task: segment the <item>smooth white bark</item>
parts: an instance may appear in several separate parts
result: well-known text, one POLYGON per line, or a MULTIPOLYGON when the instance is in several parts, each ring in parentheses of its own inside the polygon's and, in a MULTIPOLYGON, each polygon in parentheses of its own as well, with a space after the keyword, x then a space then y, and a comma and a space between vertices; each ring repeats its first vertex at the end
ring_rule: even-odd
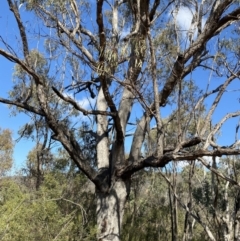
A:
MULTIPOLYGON (((97 133, 98 137, 97 150, 97 163, 98 169, 104 168, 108 168, 109 166, 109 159, 108 140, 107 131, 108 123, 107 116, 103 115, 98 115, 97 118, 97 133)), ((106 111, 108 106, 107 105, 102 88, 101 88, 98 95, 97 102, 97 110, 104 111, 106 111)))

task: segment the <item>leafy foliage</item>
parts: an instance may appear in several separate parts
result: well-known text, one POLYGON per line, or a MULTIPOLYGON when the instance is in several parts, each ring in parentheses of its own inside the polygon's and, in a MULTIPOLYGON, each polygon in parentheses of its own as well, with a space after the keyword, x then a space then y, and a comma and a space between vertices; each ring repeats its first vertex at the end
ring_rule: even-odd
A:
POLYGON ((12 166, 13 160, 12 153, 13 155, 13 150, 14 146, 12 138, 12 134, 10 130, 8 129, 1 129, 0 127, 0 176, 2 176, 6 174, 6 172, 10 170, 12 166))

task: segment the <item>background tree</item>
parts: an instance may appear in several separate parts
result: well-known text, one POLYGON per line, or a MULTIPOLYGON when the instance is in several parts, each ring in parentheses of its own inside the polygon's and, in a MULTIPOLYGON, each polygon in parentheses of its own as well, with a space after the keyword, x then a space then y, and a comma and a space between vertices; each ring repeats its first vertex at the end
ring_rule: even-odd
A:
MULTIPOLYGON (((76 166, 96 187, 96 206, 98 234, 98 240, 120 240, 120 233, 126 200, 129 195, 131 175, 143 169, 163 167, 172 161, 193 160, 206 156, 236 155, 240 153, 236 140, 226 146, 221 146, 214 138, 227 120, 240 115, 238 110, 228 113, 209 130, 209 126, 220 101, 226 92, 228 85, 239 77, 238 41, 233 40, 239 38, 237 22, 240 15, 239 2, 234 0, 194 1, 189 0, 175 1, 144 0, 112 1, 99 0, 92 4, 78 0, 63 1, 7 0, 11 12, 17 23, 19 34, 20 51, 16 51, 14 46, 3 38, 0 53, 4 58, 17 64, 16 68, 21 75, 17 75, 18 86, 17 91, 11 92, 9 98, 0 98, 0 102, 16 106, 27 113, 31 112, 42 117, 51 132, 51 137, 61 143, 76 166), (200 97, 190 105, 182 98, 182 88, 185 82, 192 81, 192 76, 201 68, 219 77, 219 84, 214 88, 205 87, 200 97), (78 135, 83 116, 88 117, 92 138, 96 145, 96 155, 91 156, 96 160, 89 160, 82 146, 83 137, 78 135), (150 155, 143 155, 143 146, 146 134, 152 125, 156 126, 157 139, 155 151, 150 155), (169 122, 176 123, 178 130, 169 135, 174 138, 171 147, 167 146, 167 129, 161 114, 169 108, 169 122), (191 13, 191 24, 185 32, 181 28, 178 18, 181 9, 188 9, 191 13), (20 13, 22 8, 27 17, 27 10, 37 18, 38 32, 35 25, 27 25, 20 13), (211 95, 214 100, 207 109, 204 124, 198 117, 204 103, 211 95), (190 114, 185 122, 181 120, 182 106, 188 106, 190 114), (38 48, 30 40, 37 37, 42 46, 38 48), (83 97, 89 100, 88 108, 79 99, 83 97), (127 137, 128 132, 133 127, 133 137, 131 141, 127 137), (126 158, 125 151, 126 146, 130 146, 129 158, 126 158), (193 120, 195 123, 195 133, 191 133, 193 120), (231 31, 231 40, 224 36, 230 36, 225 30, 231 31), (134 118, 134 109, 138 114, 134 118)), ((194 90, 189 87, 189 92, 194 94, 194 90)))
POLYGON ((12 138, 12 134, 10 130, 8 129, 1 129, 0 127, 0 176, 4 176, 6 173, 6 172, 11 170, 13 162, 13 150, 14 146, 12 138))

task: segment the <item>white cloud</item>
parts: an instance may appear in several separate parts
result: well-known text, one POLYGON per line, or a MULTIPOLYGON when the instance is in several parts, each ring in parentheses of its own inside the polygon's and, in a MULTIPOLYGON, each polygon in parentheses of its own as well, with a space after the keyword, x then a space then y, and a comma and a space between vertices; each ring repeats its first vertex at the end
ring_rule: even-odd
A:
MULTIPOLYGON (((91 110, 94 106, 96 102, 96 98, 93 99, 89 97, 90 98, 86 97, 79 99, 73 97, 75 96, 71 93, 64 93, 62 94, 66 97, 69 97, 77 102, 78 105, 82 108, 86 110, 91 110)), ((79 112, 79 115, 77 117, 73 117, 73 115, 71 118, 76 121, 80 119, 79 118, 83 121, 89 121, 92 117, 87 115, 83 115, 83 113, 79 112)), ((73 111, 75 110, 72 108, 70 108, 68 113, 64 113, 67 115, 72 115, 73 111)), ((58 100, 61 102, 63 102, 63 100, 61 99, 58 100)))
MULTIPOLYGON (((176 164, 177 169, 183 170, 182 169, 190 164, 190 161, 179 161, 175 162, 176 164)), ((212 166, 213 161, 211 156, 204 156, 202 157, 207 164, 211 164, 209 165, 212 166)), ((218 165, 220 162, 220 157, 216 157, 216 164, 218 165)), ((204 171, 208 170, 205 166, 202 167, 206 170, 204 171)), ((198 164, 201 164, 201 162, 197 161, 198 164)), ((172 166, 172 163, 171 164, 172 166)))
MULTIPOLYGON (((207 164, 212 164, 213 160, 211 156, 204 156, 203 158, 205 162, 209 163, 207 164)), ((216 157, 216 163, 218 164, 220 160, 220 157, 216 157)))
MULTIPOLYGON (((84 97, 86 98, 79 99, 81 100, 76 100, 75 98, 75 100, 78 104, 78 105, 86 110, 91 110, 94 106, 96 102, 96 98, 93 98, 95 99, 84 97)), ((77 117, 81 119, 81 121, 86 121, 88 122, 91 118, 92 120, 92 116, 90 115, 83 115, 83 113, 79 113, 81 114, 77 117)))
POLYGON ((81 99, 76 99, 72 93, 64 93, 62 94, 66 97, 69 97, 77 102, 79 106, 85 109, 88 109, 95 105, 96 101, 96 98, 93 98, 95 99, 85 97, 81 99))
POLYGON ((85 97, 85 98, 78 100, 76 100, 79 105, 80 106, 85 109, 88 109, 95 105, 96 101, 96 99, 88 98, 85 97))
POLYGON ((177 164, 177 168, 183 169, 184 167, 188 166, 190 162, 188 161, 178 161, 177 164))
MULTIPOLYGON (((178 12, 176 17, 177 22, 179 25, 182 31, 183 30, 187 30, 185 31, 189 30, 191 23, 193 15, 190 9, 186 7, 181 7, 178 12)), ((173 14, 175 13, 176 15, 176 12, 173 12, 173 14)))
POLYGON ((64 97, 69 97, 73 99, 74 99, 73 94, 72 93, 68 93, 64 92, 62 93, 64 97))
POLYGON ((120 36, 121 34, 121 39, 124 39, 130 32, 130 28, 129 27, 127 28, 123 28, 123 31, 122 29, 120 36))
MULTIPOLYGON (((188 39, 188 33, 189 35, 190 31, 194 31, 193 34, 193 40, 196 39, 197 35, 197 26, 191 26, 192 21, 193 17, 193 14, 195 14, 195 10, 186 7, 182 7, 178 10, 180 11, 173 10, 172 13, 177 22, 177 23, 184 38, 184 39, 188 39)), ((203 18, 202 21, 202 28, 203 28, 206 22, 206 18, 203 18)))

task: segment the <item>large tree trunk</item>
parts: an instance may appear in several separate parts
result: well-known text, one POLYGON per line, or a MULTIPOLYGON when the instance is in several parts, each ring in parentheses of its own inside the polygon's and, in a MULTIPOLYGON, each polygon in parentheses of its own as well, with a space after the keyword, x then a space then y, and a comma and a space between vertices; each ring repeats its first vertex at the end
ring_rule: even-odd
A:
POLYGON ((127 197, 129 191, 128 186, 126 181, 121 180, 117 180, 114 184, 111 189, 108 193, 103 193, 97 190, 96 192, 97 200, 97 225, 98 231, 97 240, 100 241, 120 241, 120 233, 122 222, 124 212, 124 208, 127 197))

